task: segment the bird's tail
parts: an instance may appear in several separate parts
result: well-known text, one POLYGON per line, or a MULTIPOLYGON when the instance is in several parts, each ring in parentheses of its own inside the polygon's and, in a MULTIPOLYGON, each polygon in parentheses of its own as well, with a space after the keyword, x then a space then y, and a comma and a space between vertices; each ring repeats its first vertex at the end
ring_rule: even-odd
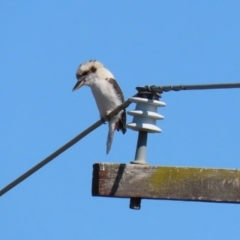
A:
POLYGON ((109 123, 109 128, 107 140, 106 146, 107 145, 106 153, 108 154, 111 148, 112 143, 113 141, 114 133, 116 129, 116 121, 112 120, 110 120, 109 123))

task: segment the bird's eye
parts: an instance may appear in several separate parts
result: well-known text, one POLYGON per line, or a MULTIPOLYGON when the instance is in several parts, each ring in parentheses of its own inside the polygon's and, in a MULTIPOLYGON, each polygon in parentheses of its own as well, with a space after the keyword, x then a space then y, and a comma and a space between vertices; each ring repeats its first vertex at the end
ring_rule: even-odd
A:
POLYGON ((91 66, 91 72, 94 73, 95 73, 97 69, 93 66, 92 68, 91 66))
POLYGON ((86 71, 82 73, 82 76, 86 76, 88 73, 88 71, 86 71))

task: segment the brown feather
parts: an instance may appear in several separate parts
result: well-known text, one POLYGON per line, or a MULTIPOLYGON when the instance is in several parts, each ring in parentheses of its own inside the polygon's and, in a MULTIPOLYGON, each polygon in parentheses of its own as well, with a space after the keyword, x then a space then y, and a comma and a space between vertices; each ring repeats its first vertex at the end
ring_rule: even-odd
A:
MULTIPOLYGON (((112 84, 113 87, 115 91, 119 98, 120 98, 121 102, 124 102, 124 97, 123 93, 116 80, 112 78, 109 78, 105 80, 107 81, 111 84, 112 84)), ((121 117, 116 128, 119 132, 120 129, 124 135, 126 131, 126 113, 125 109, 124 109, 121 115, 121 117)))

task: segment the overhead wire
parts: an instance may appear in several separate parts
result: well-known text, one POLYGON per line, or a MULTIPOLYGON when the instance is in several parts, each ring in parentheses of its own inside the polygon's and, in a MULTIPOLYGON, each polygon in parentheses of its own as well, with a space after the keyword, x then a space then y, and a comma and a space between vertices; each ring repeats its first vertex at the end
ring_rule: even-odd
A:
POLYGON ((156 92, 161 93, 171 91, 190 90, 206 90, 221 89, 240 88, 240 83, 218 83, 214 84, 205 84, 179 85, 174 85, 160 86, 150 85, 152 86, 139 87, 135 88, 140 92, 147 91, 155 93, 156 92))
POLYGON ((115 109, 108 114, 104 118, 99 120, 89 127, 83 131, 82 132, 67 143, 61 147, 53 153, 37 164, 26 172, 10 183, 2 189, 0 191, 0 197, 14 187, 24 180, 37 171, 62 153, 75 144, 94 130, 100 126, 105 122, 107 121, 107 119, 112 117, 122 110, 129 106, 132 103, 128 100, 124 102, 115 109))

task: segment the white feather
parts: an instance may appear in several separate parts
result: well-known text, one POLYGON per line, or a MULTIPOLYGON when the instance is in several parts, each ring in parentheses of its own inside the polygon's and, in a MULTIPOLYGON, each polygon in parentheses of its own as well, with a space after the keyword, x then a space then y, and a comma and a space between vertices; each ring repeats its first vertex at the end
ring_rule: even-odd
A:
MULTIPOLYGON (((101 117, 105 117, 108 112, 114 109, 119 105, 121 104, 120 100, 117 96, 113 88, 110 83, 105 80, 101 81, 102 80, 98 80, 91 87, 92 92, 99 110, 100 114, 101 117)), ((119 113, 108 122, 109 128, 106 146, 107 144, 107 151, 106 149, 107 155, 109 152, 113 141, 115 128, 115 125, 118 121, 121 115, 122 111, 119 112, 119 113)))
POLYGON ((113 140, 115 129, 114 130, 115 126, 115 122, 117 121, 111 120, 109 122, 109 129, 107 139, 107 144, 106 142, 107 148, 106 153, 108 154, 111 148, 111 147, 113 140))
MULTIPOLYGON (((80 65, 77 71, 77 75, 79 76, 93 67, 94 67, 98 70, 87 75, 85 79, 85 85, 90 87, 96 102, 98 108, 100 113, 101 118, 105 117, 107 113, 111 111, 121 104, 122 102, 115 90, 113 86, 107 79, 114 79, 113 74, 107 69, 98 61, 90 61, 80 65)), ((107 139, 107 154, 109 153, 113 140, 116 122, 117 123, 121 117, 122 111, 120 111, 117 115, 110 119, 108 123, 109 125, 109 129, 107 139)))

